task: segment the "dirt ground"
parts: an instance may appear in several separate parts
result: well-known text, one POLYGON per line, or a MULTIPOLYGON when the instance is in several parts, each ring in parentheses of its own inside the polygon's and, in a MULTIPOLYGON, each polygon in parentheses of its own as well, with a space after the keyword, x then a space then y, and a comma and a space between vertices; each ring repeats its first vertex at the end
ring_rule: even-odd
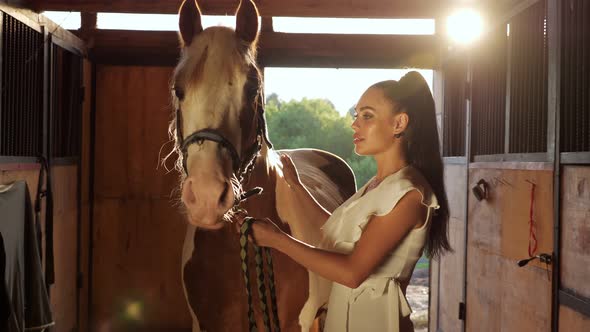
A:
POLYGON ((406 296, 412 310, 411 318, 414 324, 415 332, 426 332, 428 324, 428 309, 429 275, 429 270, 427 269, 416 269, 413 274, 409 285, 406 291, 406 296))

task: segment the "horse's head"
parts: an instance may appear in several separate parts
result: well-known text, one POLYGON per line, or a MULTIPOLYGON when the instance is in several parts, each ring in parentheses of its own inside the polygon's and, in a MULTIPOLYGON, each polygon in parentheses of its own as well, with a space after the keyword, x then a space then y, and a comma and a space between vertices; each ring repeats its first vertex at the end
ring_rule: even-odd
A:
POLYGON ((258 12, 251 0, 242 0, 237 10, 235 31, 229 28, 219 26, 202 29, 200 10, 195 0, 185 0, 180 8, 179 21, 182 56, 175 70, 172 89, 176 118, 171 125, 179 155, 178 165, 184 175, 182 182, 182 201, 187 209, 189 221, 197 226, 212 229, 221 228, 223 219, 228 217, 241 188, 240 180, 249 169, 266 136, 262 107, 261 75, 255 63, 258 32, 258 12))

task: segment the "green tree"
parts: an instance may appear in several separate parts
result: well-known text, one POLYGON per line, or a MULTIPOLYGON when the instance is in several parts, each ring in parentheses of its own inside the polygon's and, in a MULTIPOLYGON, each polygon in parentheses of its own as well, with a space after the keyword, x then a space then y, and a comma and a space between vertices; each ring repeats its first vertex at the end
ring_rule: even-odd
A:
POLYGON ((292 100, 288 102, 281 101, 275 93, 268 97, 265 109, 270 138, 276 149, 313 148, 317 148, 331 152, 343 158, 354 171, 359 187, 365 184, 376 172, 376 166, 374 160, 368 157, 361 157, 355 154, 352 139, 353 131, 350 126, 352 119, 350 114, 341 116, 330 101, 323 99, 303 99, 299 101, 292 100))

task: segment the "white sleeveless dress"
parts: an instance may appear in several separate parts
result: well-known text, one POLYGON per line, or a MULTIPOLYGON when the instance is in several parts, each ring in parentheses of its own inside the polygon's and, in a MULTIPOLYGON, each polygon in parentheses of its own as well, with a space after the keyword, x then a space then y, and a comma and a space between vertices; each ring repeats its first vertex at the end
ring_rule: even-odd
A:
POLYGON ((324 238, 320 247, 342 253, 352 252, 371 216, 375 215, 380 216, 388 214, 405 194, 416 189, 423 195, 422 204, 428 207, 427 219, 422 227, 413 229, 391 253, 372 275, 355 289, 333 282, 328 304, 328 310, 324 331, 328 332, 359 331, 400 331, 400 317, 406 317, 412 312, 400 285, 409 281, 415 266, 423 251, 433 211, 440 208, 429 184, 419 171, 410 165, 386 177, 377 187, 363 195, 366 185, 333 212, 332 216, 328 219, 322 229, 324 238))

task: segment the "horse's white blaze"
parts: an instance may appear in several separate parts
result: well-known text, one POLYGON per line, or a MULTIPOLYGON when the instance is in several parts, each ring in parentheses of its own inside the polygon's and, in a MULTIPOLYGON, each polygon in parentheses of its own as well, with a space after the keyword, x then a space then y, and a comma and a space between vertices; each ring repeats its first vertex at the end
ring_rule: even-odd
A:
MULTIPOLYGON (((239 114, 242 107, 243 89, 247 79, 247 61, 238 51, 240 41, 236 38, 233 30, 225 27, 211 27, 196 36, 190 46, 184 49, 182 58, 176 70, 175 85, 183 87, 184 97, 181 103, 183 131, 185 137, 196 131, 207 128, 213 128, 222 130, 227 139, 233 144, 237 150, 241 151, 241 132, 239 114)), ((189 150, 188 164, 194 156, 193 150, 189 150)))

